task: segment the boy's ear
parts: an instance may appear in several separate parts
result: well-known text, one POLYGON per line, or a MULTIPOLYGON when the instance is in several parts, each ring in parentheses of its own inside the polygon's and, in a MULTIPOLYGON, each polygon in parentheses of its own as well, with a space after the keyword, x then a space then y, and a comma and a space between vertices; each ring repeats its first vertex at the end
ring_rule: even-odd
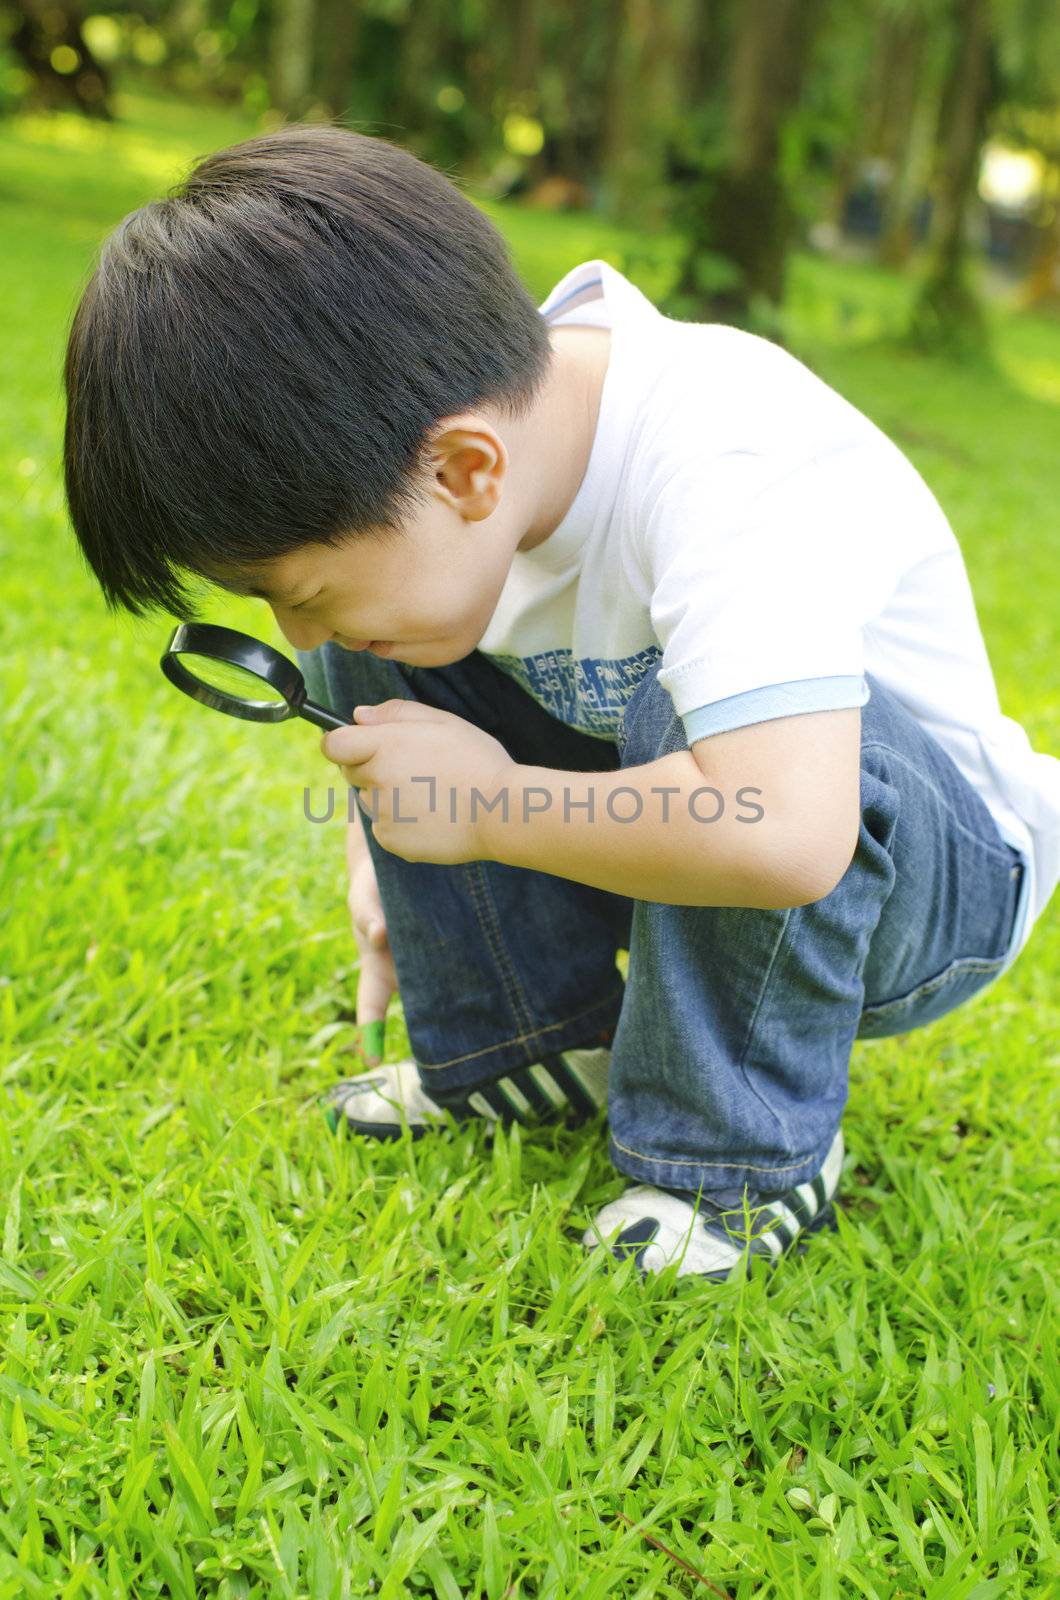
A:
POLYGON ((431 469, 440 488, 453 506, 465 516, 474 519, 486 517, 495 509, 508 465, 508 454, 502 440, 483 418, 470 416, 451 419, 436 436, 430 451, 431 469))

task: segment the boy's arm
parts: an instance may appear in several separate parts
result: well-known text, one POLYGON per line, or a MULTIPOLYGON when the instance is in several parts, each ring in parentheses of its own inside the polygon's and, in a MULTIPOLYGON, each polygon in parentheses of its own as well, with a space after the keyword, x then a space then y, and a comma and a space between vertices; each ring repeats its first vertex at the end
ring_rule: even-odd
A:
POLYGON ((829 893, 844 875, 856 849, 860 824, 860 708, 781 717, 706 738, 687 749, 637 767, 605 773, 566 772, 521 765, 510 775, 508 818, 498 808, 480 818, 483 853, 488 858, 569 878, 630 897, 667 903, 782 908, 810 903, 829 893))

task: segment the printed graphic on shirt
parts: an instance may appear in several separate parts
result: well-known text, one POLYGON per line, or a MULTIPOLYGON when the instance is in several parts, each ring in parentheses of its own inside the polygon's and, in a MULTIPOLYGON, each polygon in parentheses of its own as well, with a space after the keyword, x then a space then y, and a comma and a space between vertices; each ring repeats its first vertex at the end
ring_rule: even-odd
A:
POLYGON ((631 656, 618 659, 576 658, 570 649, 556 648, 527 657, 489 652, 490 658, 553 716, 567 724, 588 733, 604 737, 615 737, 624 708, 641 679, 662 656, 659 646, 651 645, 631 656))

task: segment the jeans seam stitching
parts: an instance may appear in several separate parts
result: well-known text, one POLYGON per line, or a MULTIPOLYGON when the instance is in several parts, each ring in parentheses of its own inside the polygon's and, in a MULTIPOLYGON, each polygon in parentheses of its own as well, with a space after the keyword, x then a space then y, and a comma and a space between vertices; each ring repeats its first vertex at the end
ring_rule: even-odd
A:
POLYGON ((936 977, 891 1000, 863 1006, 862 1015, 875 1015, 916 1000, 937 990, 948 978, 958 975, 956 968, 963 972, 982 972, 1001 966, 1005 959, 1004 954, 996 958, 956 958, 936 977))
POLYGON ((442 1062, 428 1063, 417 1062, 417 1067, 422 1071, 431 1071, 459 1064, 517 1043, 521 1043, 536 1036, 555 1031, 597 1011, 610 1004, 613 999, 624 994, 624 987, 620 987, 614 994, 584 1010, 552 1023, 539 1025, 528 1032, 516 1035, 488 1046, 442 1062))
POLYGON ((475 912, 503 986, 508 1004, 517 1022, 527 1029, 532 1023, 532 1016, 527 999, 503 942, 503 936, 498 924, 495 907, 486 903, 489 898, 483 863, 470 863, 469 880, 475 912))
POLYGON ((782 1137, 786 1139, 787 1132, 776 1113, 751 1080, 747 1066, 747 1057, 768 984, 782 948, 788 937, 791 921, 791 913, 794 908, 784 908, 784 918, 779 937, 775 943, 768 967, 762 981, 752 1017, 749 1023, 745 1043, 738 1062, 738 1070, 748 1090, 771 1117, 782 1137))
POLYGON ((745 1170, 754 1172, 781 1173, 791 1172, 805 1166, 814 1159, 811 1155, 799 1161, 783 1165, 774 1165, 764 1166, 744 1161, 732 1161, 722 1162, 702 1160, 689 1160, 647 1155, 623 1144, 612 1131, 611 1138, 615 1146, 624 1153, 649 1164, 663 1165, 669 1167, 680 1167, 745 1170))

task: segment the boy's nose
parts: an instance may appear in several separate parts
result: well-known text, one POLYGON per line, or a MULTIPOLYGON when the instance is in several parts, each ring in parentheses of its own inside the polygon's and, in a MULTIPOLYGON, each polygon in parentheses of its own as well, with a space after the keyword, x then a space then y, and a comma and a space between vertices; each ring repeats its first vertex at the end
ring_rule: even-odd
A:
POLYGON ((273 606, 273 611, 281 631, 288 642, 294 649, 306 651, 313 650, 332 637, 332 630, 326 626, 301 618, 282 607, 273 606))

